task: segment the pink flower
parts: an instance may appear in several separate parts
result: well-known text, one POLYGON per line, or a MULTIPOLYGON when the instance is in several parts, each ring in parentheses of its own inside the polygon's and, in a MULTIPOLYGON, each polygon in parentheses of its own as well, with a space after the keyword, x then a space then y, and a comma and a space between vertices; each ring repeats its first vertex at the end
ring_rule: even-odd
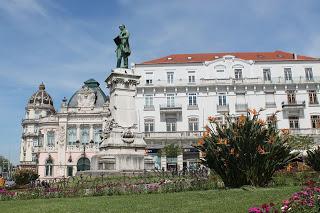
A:
POLYGON ((251 207, 253 208, 249 208, 248 212, 251 213, 262 213, 261 209, 257 207, 251 207))

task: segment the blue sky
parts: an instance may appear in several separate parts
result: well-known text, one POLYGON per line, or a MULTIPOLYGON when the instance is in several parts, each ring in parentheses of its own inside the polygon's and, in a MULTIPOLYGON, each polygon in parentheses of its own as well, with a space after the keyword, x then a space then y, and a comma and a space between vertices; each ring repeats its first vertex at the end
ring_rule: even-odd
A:
POLYGON ((127 27, 131 34, 130 40, 132 51, 130 62, 140 62, 174 53, 224 52, 231 51, 266 51, 283 50, 312 56, 320 57, 320 30, 319 26, 320 14, 320 2, 316 0, 232 0, 217 1, 213 0, 121 0, 115 1, 107 0, 0 0, 0 96, 0 154, 10 158, 14 163, 18 163, 19 149, 21 134, 21 121, 28 98, 36 91, 38 86, 42 81, 46 84, 46 88, 54 100, 57 109, 64 96, 69 97, 89 78, 94 78, 104 86, 103 82, 109 72, 115 65, 115 46, 112 40, 118 32, 118 25, 124 23, 127 27))

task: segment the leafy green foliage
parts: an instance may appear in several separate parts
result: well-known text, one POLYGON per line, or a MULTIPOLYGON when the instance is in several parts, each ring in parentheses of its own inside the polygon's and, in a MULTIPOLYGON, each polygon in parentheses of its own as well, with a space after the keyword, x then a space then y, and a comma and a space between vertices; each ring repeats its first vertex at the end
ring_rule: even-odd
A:
MULTIPOLYGON (((240 187, 244 185, 264 186, 268 184, 276 170, 281 169, 298 155, 290 154, 291 148, 287 143, 288 139, 288 131, 283 129, 282 133, 274 127, 277 125, 267 125, 264 120, 259 119, 259 113, 255 110, 249 110, 246 116, 242 115, 237 119, 225 114, 226 124, 222 125, 213 117, 209 117, 209 126, 206 127, 206 131, 202 139, 198 142, 199 148, 204 154, 203 163, 219 175, 227 187, 240 187)), ((272 122, 276 123, 276 117, 274 113, 272 122)))
POLYGON ((307 151, 306 163, 316 171, 320 171, 320 147, 318 146, 314 151, 308 150, 310 151, 307 151))
POLYGON ((168 144, 170 145, 166 145, 162 150, 159 150, 158 154, 163 156, 170 157, 176 157, 181 154, 182 150, 181 152, 181 147, 177 145, 173 144, 168 144))
POLYGON ((13 178, 17 185, 24 185, 30 183, 31 181, 35 181, 39 176, 35 171, 28 169, 22 169, 18 170, 14 173, 13 178))
POLYGON ((292 149, 297 150, 306 150, 311 148, 315 143, 312 137, 308 136, 300 135, 288 135, 288 143, 292 149))

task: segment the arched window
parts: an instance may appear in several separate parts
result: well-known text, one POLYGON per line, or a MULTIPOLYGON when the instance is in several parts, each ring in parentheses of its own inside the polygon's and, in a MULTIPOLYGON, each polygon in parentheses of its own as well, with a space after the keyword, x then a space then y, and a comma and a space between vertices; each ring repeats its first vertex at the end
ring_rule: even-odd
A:
POLYGON ((45 176, 52 176, 53 174, 53 162, 51 158, 50 158, 46 161, 45 168, 45 176))
POLYGON ((77 163, 77 171, 83 171, 90 170, 90 160, 88 158, 84 157, 83 157, 79 159, 77 163))

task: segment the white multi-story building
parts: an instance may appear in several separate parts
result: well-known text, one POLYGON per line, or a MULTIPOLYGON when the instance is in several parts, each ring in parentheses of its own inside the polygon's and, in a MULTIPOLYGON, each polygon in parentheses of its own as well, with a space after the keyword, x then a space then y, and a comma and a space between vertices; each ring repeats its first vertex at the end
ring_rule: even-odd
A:
MULTIPOLYGON (((279 51, 273 52, 250 52, 228 53, 190 54, 176 54, 134 65, 134 71, 142 76, 137 92, 136 102, 139 116, 139 130, 145 132, 146 139, 151 150, 160 148, 168 143, 176 143, 189 150, 189 146, 194 142, 193 138, 198 137, 206 124, 208 116, 214 116, 223 122, 223 114, 228 113, 237 117, 246 113, 248 109, 265 109, 261 114, 261 118, 268 120, 272 114, 278 110, 282 112, 277 114, 277 128, 289 128, 292 133, 310 135, 317 138, 320 116, 320 111, 318 97, 320 82, 320 59, 279 51)), ((186 166, 189 162, 188 157, 183 155, 180 160, 186 166)), ((161 166, 166 162, 162 161, 161 166)))
MULTIPOLYGON (((223 114, 228 113, 236 117, 246 113, 248 108, 265 109, 260 115, 267 121, 272 114, 277 111, 277 128, 288 128, 293 133, 313 136, 318 141, 320 118, 320 111, 318 97, 320 86, 320 59, 280 51, 270 52, 188 54, 176 54, 134 65, 132 68, 136 74, 141 75, 140 83, 137 88, 136 103, 138 122, 138 130, 144 133, 144 138, 148 145, 147 154, 154 157, 156 168, 168 169, 174 167, 179 169, 190 166, 198 161, 199 154, 193 146, 201 136, 207 121, 208 116, 214 116, 223 122, 223 114), (169 144, 176 144, 182 147, 182 152, 176 157, 159 156, 159 150, 169 144)), ((63 100, 60 112, 55 111, 50 97, 44 90, 44 85, 40 85, 39 91, 32 96, 28 104, 26 118, 22 123, 24 130, 21 147, 21 165, 28 165, 33 164, 42 178, 48 178, 74 175, 77 170, 83 170, 89 168, 91 157, 98 152, 99 132, 103 127, 103 121, 106 115, 108 100, 100 88, 98 82, 90 79, 69 101, 63 100), (84 101, 83 95, 89 96, 96 100, 93 105, 91 101, 84 101), (58 143, 65 139, 66 143, 58 143)))

